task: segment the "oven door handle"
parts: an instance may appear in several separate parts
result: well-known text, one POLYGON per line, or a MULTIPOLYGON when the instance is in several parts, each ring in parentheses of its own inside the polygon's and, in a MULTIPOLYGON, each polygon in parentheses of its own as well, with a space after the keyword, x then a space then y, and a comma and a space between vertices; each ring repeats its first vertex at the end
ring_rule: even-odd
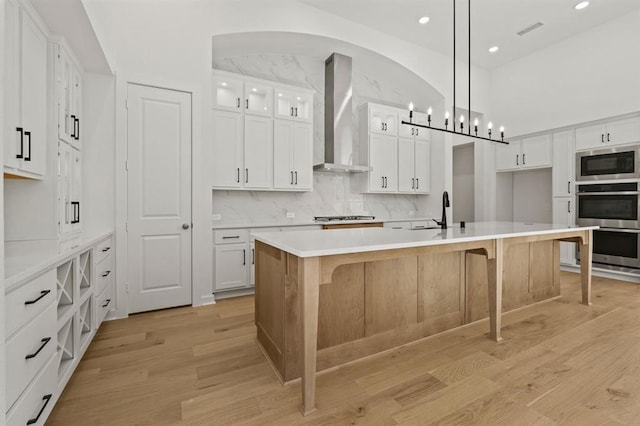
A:
POLYGON ((576 194, 579 196, 588 195, 640 195, 640 191, 629 191, 601 192, 585 192, 587 191, 581 192, 580 191, 576 194))
POLYGON ((614 228, 600 227, 600 228, 593 231, 605 231, 612 232, 631 233, 640 234, 640 229, 619 228, 614 228))

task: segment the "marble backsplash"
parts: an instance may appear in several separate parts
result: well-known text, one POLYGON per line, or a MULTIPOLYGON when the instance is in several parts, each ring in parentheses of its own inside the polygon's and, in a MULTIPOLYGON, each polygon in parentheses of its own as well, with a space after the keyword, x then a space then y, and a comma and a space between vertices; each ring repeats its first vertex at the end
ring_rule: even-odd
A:
MULTIPOLYGON (((212 215, 221 215, 221 223, 282 221, 288 212, 294 212, 296 220, 308 220, 315 216, 365 214, 383 218, 408 218, 411 211, 418 217, 432 215, 427 210, 428 195, 364 194, 360 192, 360 179, 358 175, 315 172, 313 192, 226 191, 222 190, 212 190, 212 215)), ((400 107, 408 105, 411 100, 416 106, 416 110, 426 110, 427 106, 442 103, 442 99, 435 95, 432 88, 417 76, 389 59, 370 53, 353 59, 353 110, 354 164, 362 164, 359 160, 360 120, 359 110, 367 101, 400 107)), ((267 53, 217 57, 214 51, 213 68, 315 90, 314 102, 313 157, 315 165, 324 161, 324 58, 267 53)))

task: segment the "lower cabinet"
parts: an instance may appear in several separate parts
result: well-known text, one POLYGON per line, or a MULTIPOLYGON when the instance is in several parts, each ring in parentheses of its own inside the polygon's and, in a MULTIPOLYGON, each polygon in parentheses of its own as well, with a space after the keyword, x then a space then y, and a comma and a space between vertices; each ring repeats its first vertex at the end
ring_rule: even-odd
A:
POLYGON ((6 365, 6 425, 44 425, 48 416, 103 320, 114 304, 114 291, 111 237, 94 244, 85 246, 66 256, 36 277, 17 285, 12 285, 6 294, 5 309, 6 339, 5 343, 6 365))
MULTIPOLYGON (((553 197, 552 211, 553 217, 553 223, 565 225, 575 225, 575 199, 572 197, 553 197)), ((574 243, 560 242, 560 264, 575 265, 576 263, 576 249, 574 243)))

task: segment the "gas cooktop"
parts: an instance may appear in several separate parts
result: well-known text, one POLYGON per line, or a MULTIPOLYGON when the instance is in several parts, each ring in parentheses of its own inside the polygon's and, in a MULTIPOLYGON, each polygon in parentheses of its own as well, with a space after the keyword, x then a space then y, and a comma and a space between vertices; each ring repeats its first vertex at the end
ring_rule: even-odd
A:
POLYGON ((318 222, 341 221, 364 220, 374 220, 376 216, 368 216, 354 215, 349 216, 322 216, 314 217, 314 221, 318 222))

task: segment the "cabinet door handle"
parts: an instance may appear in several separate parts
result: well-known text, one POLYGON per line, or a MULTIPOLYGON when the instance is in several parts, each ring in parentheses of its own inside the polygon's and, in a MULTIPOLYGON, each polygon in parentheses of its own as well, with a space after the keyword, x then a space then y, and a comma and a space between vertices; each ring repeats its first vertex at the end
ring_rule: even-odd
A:
POLYGON ((298 183, 298 172, 296 171, 294 172, 295 176, 295 185, 299 184, 298 183))
POLYGON ((604 134, 601 134, 601 142, 604 143, 604 134))
POLYGON ((75 129, 75 139, 78 140, 79 140, 80 132, 80 126, 79 122, 80 122, 79 118, 76 118, 76 126, 73 127, 77 127, 75 129))
POLYGON ((26 156, 24 157, 24 161, 31 161, 31 132, 29 131, 25 131, 24 134, 28 139, 28 152, 29 152, 28 156, 26 156))
POLYGON ((112 271, 108 270, 106 271, 102 274, 100 275, 103 277, 107 277, 111 272, 112 271))
POLYGON ((243 261, 242 265, 246 265, 246 249, 243 249, 243 261))
POLYGON ((610 133, 607 133, 607 142, 610 142, 610 133))
POLYGON ((29 305, 37 303, 40 300, 52 291, 49 289, 45 290, 42 290, 40 293, 39 297, 38 297, 35 299, 27 301, 24 302, 25 305, 29 305))
POLYGON ((519 155, 516 155, 516 165, 519 165, 519 155))
POLYGON ((381 188, 384 188, 384 176, 382 176, 381 179, 381 188))
POLYGON ((36 352, 26 355, 25 358, 26 360, 34 358, 38 355, 49 342, 51 339, 51 337, 49 337, 41 339, 41 345, 36 352))
POLYGON ((46 408, 52 397, 52 394, 46 394, 48 395, 44 395, 42 399, 44 402, 43 406, 41 408, 38 413, 36 417, 28 420, 26 424, 28 426, 37 423, 42 414, 46 408))
POLYGON ((245 171, 245 183, 248 183, 248 168, 246 168, 245 171))
POLYGON ((525 158, 526 154, 524 152, 523 155, 523 165, 526 165, 526 156, 525 158))
POLYGON ((252 248, 252 265, 255 264, 255 250, 256 249, 252 248))
POLYGON ((412 182, 412 189, 415 189, 415 178, 411 178, 412 182))
POLYGON ((298 117, 298 109, 299 108, 295 107, 295 117, 298 117))
POLYGON ((569 199, 568 204, 568 213, 571 213, 571 202, 569 199))
POLYGON ((381 130, 384 131, 384 123, 381 123, 381 130))
POLYGON ((222 237, 223 241, 225 239, 238 239, 241 237, 238 235, 234 235, 236 236, 224 236, 222 237))
POLYGON ((568 194, 571 194, 570 180, 569 182, 568 180, 567 184, 567 188, 568 194))
POLYGON ((241 182, 240 181, 240 168, 237 168, 237 183, 241 182))
POLYGON ((387 131, 387 123, 385 123, 384 126, 384 130, 387 131))
POLYGON ((250 100, 246 99, 246 109, 249 109, 249 101, 250 100))
POLYGON ((76 116, 74 115, 70 115, 71 121, 72 119, 73 127, 72 132, 70 136, 73 139, 77 138, 76 137, 76 116))
POLYGON ((412 128, 411 131, 411 135, 414 136, 414 128, 412 128))
POLYGON ((79 223, 80 221, 80 202, 76 201, 74 202, 70 202, 73 207, 73 218, 71 222, 72 224, 79 223))
POLYGON ((289 108, 291 109, 290 116, 292 116, 293 118, 294 114, 294 109, 293 107, 289 108))
POLYGON ((111 299, 106 299, 104 304, 100 306, 102 307, 103 307, 103 308, 108 306, 111 301, 111 299))
POLYGON ((419 189, 419 178, 416 178, 416 189, 419 189))
POLYGON ((100 251, 105 252, 106 252, 110 250, 110 247, 105 247, 107 248, 104 248, 100 251))
POLYGON ((240 99, 238 96, 237 101, 237 108, 240 108, 240 99))
POLYGON ((291 176, 291 179, 290 184, 293 185, 294 183, 294 176, 293 171, 290 172, 291 176))
POLYGON ((16 158, 21 159, 23 158, 24 152, 24 135, 23 128, 21 127, 17 127, 15 131, 20 132, 20 153, 16 155, 16 158))
POLYGON ((414 129, 416 130, 416 134, 414 135, 419 136, 419 129, 418 128, 414 129))

